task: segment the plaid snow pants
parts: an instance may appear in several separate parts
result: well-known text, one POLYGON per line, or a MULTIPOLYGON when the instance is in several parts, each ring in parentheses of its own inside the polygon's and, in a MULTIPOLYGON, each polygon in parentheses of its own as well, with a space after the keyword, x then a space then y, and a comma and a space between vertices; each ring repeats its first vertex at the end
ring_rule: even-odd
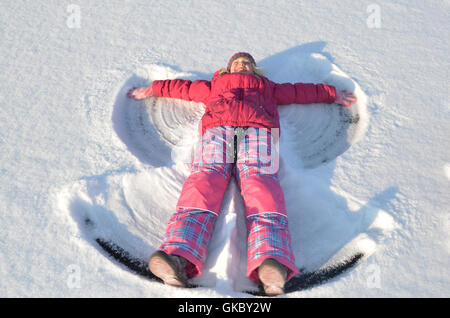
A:
POLYGON ((206 258, 208 243, 212 235, 216 220, 219 214, 223 197, 232 175, 236 176, 244 201, 248 240, 247 255, 248 253, 247 275, 250 279, 258 283, 257 269, 266 258, 274 258, 284 265, 288 273, 287 281, 298 272, 294 262, 283 193, 278 178, 278 167, 279 161, 277 145, 279 130, 270 131, 261 128, 221 126, 209 129, 204 133, 194 152, 190 175, 184 184, 177 205, 177 212, 170 218, 165 237, 160 249, 166 253, 185 257, 191 263, 186 270, 189 278, 200 275, 206 258))

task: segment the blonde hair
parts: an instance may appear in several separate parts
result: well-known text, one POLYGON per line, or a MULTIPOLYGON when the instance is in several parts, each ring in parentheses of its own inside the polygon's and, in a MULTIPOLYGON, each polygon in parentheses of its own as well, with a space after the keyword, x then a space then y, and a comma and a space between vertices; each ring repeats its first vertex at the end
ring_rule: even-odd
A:
MULTIPOLYGON (((251 63, 252 69, 253 74, 259 77, 263 77, 264 75, 264 71, 262 67, 259 67, 257 66, 253 63, 251 63)), ((226 74, 230 74, 231 72, 226 69, 220 69, 217 74, 217 76, 220 76, 226 74)))

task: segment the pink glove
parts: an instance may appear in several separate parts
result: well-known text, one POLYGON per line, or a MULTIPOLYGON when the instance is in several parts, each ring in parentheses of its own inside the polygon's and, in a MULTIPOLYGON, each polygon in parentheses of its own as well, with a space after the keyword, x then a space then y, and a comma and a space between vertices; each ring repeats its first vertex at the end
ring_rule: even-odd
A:
POLYGON ((337 92, 335 102, 339 104, 343 105, 347 107, 350 107, 352 102, 356 102, 357 100, 356 96, 352 93, 347 92, 346 90, 342 90, 342 91, 337 92))
POLYGON ((133 98, 136 100, 141 100, 147 98, 145 97, 149 97, 153 96, 152 87, 153 86, 150 86, 146 88, 138 88, 134 87, 130 89, 127 93, 127 97, 129 98, 133 98))

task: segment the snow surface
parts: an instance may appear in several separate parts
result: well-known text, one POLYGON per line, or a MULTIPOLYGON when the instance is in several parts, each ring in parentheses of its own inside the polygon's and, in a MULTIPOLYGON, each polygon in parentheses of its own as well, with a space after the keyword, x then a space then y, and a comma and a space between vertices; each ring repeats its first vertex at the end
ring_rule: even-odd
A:
POLYGON ((320 104, 301 109, 290 106, 282 111, 281 169, 297 266, 311 269, 342 258, 358 250, 367 254, 361 264, 324 285, 281 297, 450 297, 450 216, 450 104, 448 100, 450 8, 449 1, 321 1, 79 1, 75 3, 50 0, 42 1, 0 1, 0 107, 0 203, 0 297, 245 297, 241 291, 253 285, 245 277, 245 239, 242 201, 234 181, 229 186, 210 247, 205 273, 196 280, 209 288, 186 290, 154 284, 124 269, 99 252, 83 225, 86 215, 96 222, 95 233, 115 240, 144 259, 158 246, 188 170, 186 162, 197 133, 196 120, 201 112, 198 104, 154 102, 159 113, 149 111, 151 101, 136 103, 123 96, 130 86, 144 86, 159 78, 209 78, 235 51, 250 51, 272 80, 326 82, 355 90, 360 100, 354 107, 363 116, 342 154, 334 151, 326 164, 319 164, 316 149, 308 140, 330 136, 320 128, 332 127, 334 111, 325 112, 320 104))

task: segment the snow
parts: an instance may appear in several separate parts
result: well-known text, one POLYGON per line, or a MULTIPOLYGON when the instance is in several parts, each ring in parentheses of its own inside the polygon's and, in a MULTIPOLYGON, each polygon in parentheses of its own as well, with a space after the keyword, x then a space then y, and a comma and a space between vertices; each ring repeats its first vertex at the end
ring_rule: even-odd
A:
POLYGON ((289 107, 282 110, 281 174, 297 266, 310 269, 339 260, 359 250, 366 254, 361 264, 321 286, 281 297, 450 297, 450 218, 450 105, 448 101, 450 6, 446 1, 311 1, 120 1, 96 2, 81 0, 74 3, 53 1, 1 1, 0 6, 0 106, 0 226, 0 297, 246 297, 242 291, 253 286, 245 277, 245 230, 242 201, 234 181, 228 188, 209 251, 204 274, 196 280, 209 288, 189 290, 173 288, 150 282, 120 267, 96 249, 92 234, 113 239, 143 259, 158 247, 186 175, 191 148, 198 135, 196 127, 202 105, 161 100, 153 101, 156 112, 149 112, 152 100, 140 103, 125 99, 125 93, 131 86, 144 86, 159 78, 207 79, 237 51, 250 51, 272 80, 326 82, 354 90, 360 101, 351 108, 362 116, 350 139, 332 149, 329 161, 325 165, 309 140, 332 136, 323 127, 332 129, 338 106, 325 112, 323 106, 289 107), (97 225, 90 229, 86 216, 97 225))

